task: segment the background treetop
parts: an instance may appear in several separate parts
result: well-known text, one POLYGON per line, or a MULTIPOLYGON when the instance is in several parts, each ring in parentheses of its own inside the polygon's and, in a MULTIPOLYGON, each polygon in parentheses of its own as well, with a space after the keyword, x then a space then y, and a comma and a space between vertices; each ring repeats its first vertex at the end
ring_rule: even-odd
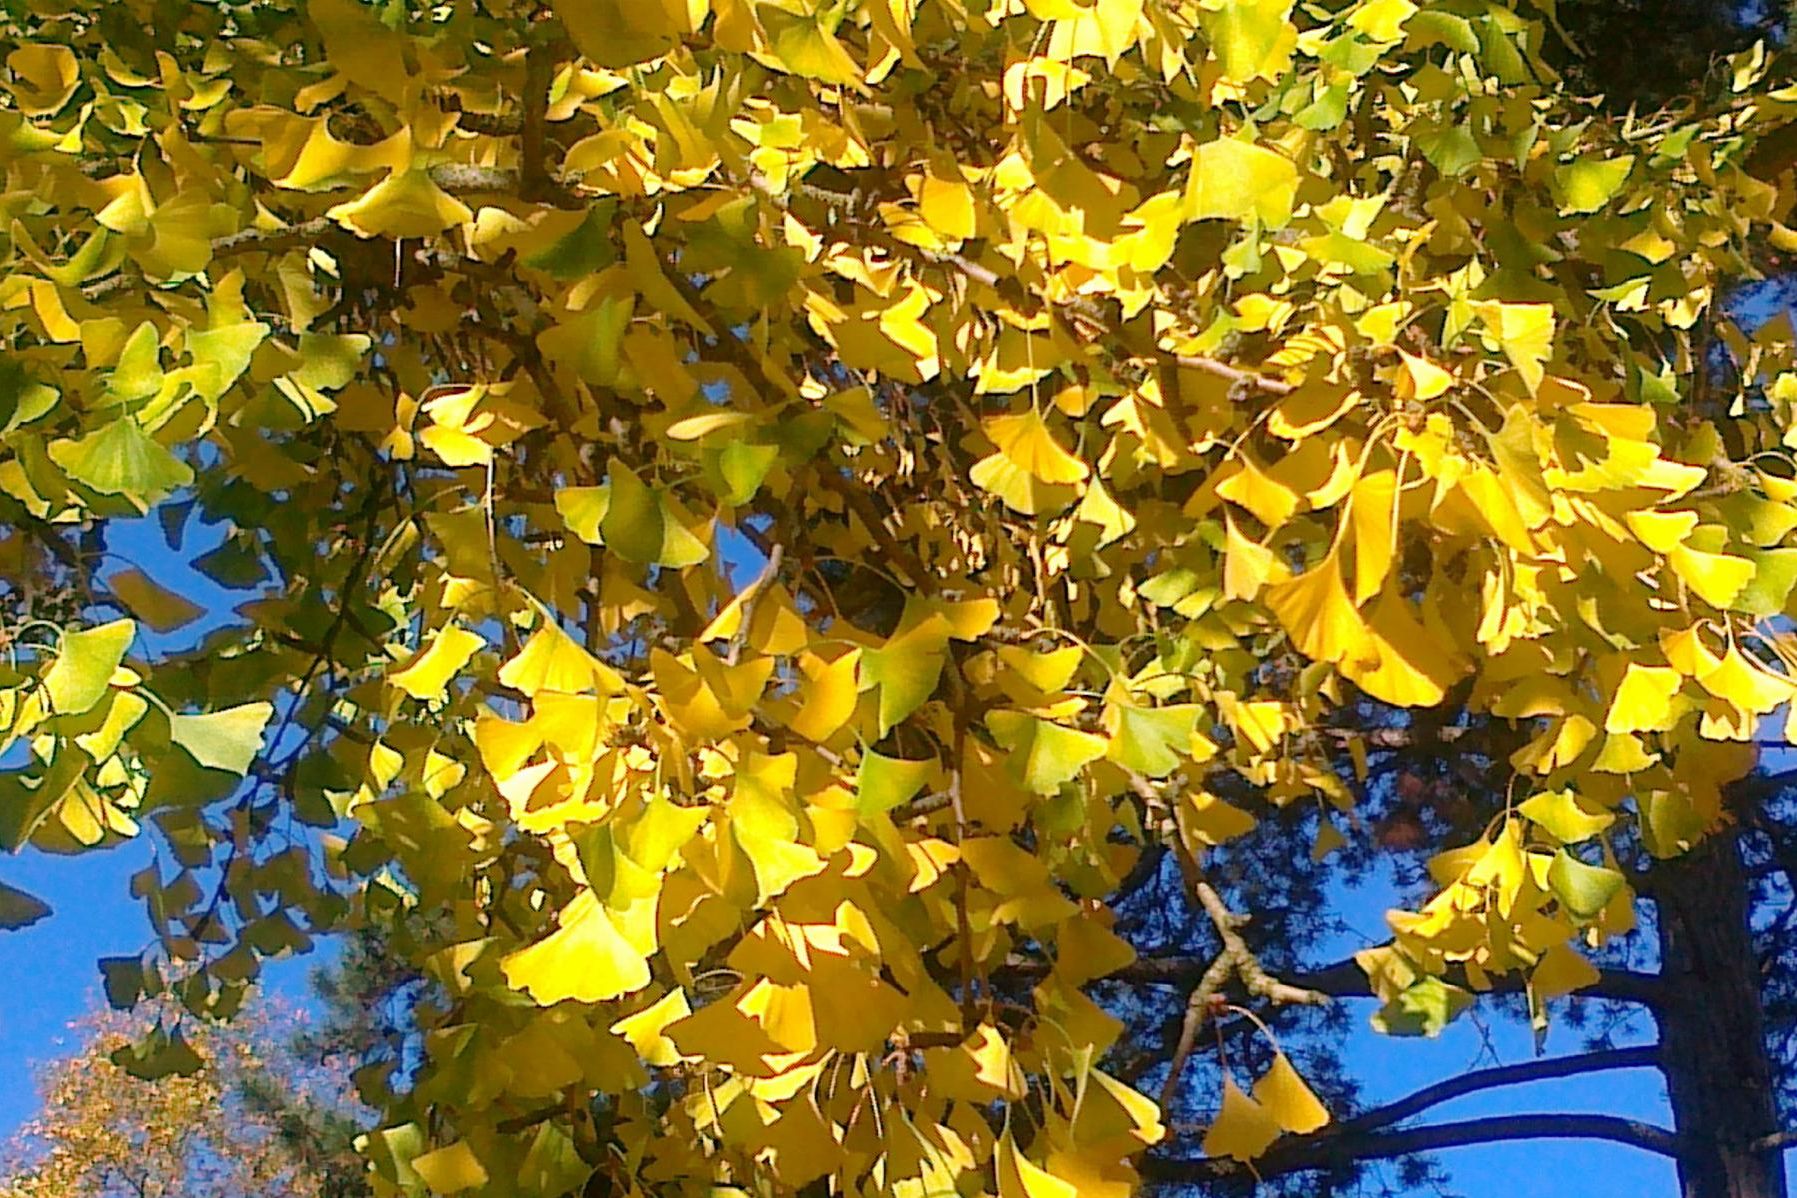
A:
MULTIPOLYGON (((229 1014, 266 957, 361 923, 432 980, 416 1070, 364 1070, 361 1090, 385 1115, 366 1145, 379 1190, 560 1195, 580 1186, 994 1192, 1002 1198, 1128 1193, 1138 1169, 1227 1171, 1330 1117, 1268 1033, 1201 1127, 1167 1122, 1207 1021, 1327 998, 1268 967, 1216 875, 1265 823, 1308 838, 1321 862, 1352 839, 1370 752, 1413 742, 1491 762, 1504 797, 1430 866, 1436 892, 1358 962, 1390 1031, 1436 1031, 1484 988, 1521 988, 1540 1027, 1553 1000, 1603 980, 1585 952, 1634 927, 1633 876, 1728 823, 1722 788, 1752 770, 1761 724, 1794 695, 1797 490, 1790 328, 1780 319, 1748 335, 1718 313, 1720 290, 1791 247, 1788 128, 1797 100, 1761 44, 1726 59, 1698 92, 1654 112, 1579 96, 1549 64, 1552 10, 1474 0, 1293 4, 1277 0, 634 0, 192 3, 11 4, 0 139, 7 274, 0 281, 0 501, 10 522, 0 843, 76 851, 154 829, 159 860, 134 880, 158 935, 142 957, 105 963, 115 1002, 170 990, 194 1015, 229 1014), (1138 956, 1121 907, 1169 859, 1217 940, 1160 1055, 1161 1103, 1121 1078, 1119 1011, 1087 991, 1138 956), (117 556, 143 514, 243 602, 215 616, 117 556)), ((168 1031, 138 1046, 143 1073, 186 1064, 168 1031)))

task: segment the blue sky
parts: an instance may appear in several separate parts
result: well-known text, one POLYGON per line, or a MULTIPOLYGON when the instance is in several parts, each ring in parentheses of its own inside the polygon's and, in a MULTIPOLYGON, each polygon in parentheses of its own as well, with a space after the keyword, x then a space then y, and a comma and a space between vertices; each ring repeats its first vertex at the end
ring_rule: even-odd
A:
MULTIPOLYGON (((155 939, 141 904, 129 894, 129 878, 153 860, 154 838, 148 832, 107 850, 64 856, 28 848, 16 857, 0 857, 0 879, 51 904, 53 915, 26 929, 0 933, 0 976, 13 992, 0 1006, 0 1137, 11 1132, 38 1104, 29 1066, 73 1049, 65 1034, 70 1022, 104 1002, 97 963, 99 957, 132 955, 148 947, 155 939)), ((185 647, 231 611, 248 594, 224 589, 192 567, 189 560, 217 546, 225 532, 190 519, 180 552, 169 549, 155 517, 112 525, 109 538, 113 551, 99 568, 104 578, 133 566, 212 613, 185 629, 161 636, 140 625, 136 653, 154 655, 185 647)), ((306 991, 306 975, 326 958, 318 954, 309 959, 270 962, 264 976, 272 988, 297 997, 306 991)))

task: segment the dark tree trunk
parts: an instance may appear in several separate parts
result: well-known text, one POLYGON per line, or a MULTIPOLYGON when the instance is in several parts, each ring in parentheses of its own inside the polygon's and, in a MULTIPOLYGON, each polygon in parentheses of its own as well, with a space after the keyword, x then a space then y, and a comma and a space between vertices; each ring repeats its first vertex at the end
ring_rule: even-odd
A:
POLYGON ((1712 837, 1691 853, 1656 866, 1652 878, 1666 997, 1656 1013, 1675 1130, 1683 1142, 1679 1170, 1682 1198, 1787 1198, 1781 1152, 1751 1149, 1754 1141, 1778 1130, 1772 1065, 1767 1049, 1758 970, 1749 925, 1749 888, 1734 836, 1712 837))

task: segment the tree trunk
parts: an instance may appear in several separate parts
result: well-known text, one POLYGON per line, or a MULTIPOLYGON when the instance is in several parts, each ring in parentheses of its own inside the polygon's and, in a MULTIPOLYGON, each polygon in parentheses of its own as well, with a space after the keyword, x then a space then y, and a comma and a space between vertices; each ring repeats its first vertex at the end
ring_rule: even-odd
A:
POLYGON ((1767 1050, 1758 971, 1749 928, 1749 888, 1734 836, 1718 835, 1682 857, 1659 864, 1652 873, 1665 999, 1656 1011, 1675 1130, 1684 1143, 1679 1166, 1682 1198, 1786 1198, 1782 1153, 1749 1148, 1754 1141, 1778 1130, 1772 1066, 1767 1050))

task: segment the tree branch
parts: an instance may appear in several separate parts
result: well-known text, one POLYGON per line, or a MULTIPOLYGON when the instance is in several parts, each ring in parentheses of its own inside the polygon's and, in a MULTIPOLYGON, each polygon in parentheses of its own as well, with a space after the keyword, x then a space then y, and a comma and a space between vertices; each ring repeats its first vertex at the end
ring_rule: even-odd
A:
MULTIPOLYGON (((1188 985, 1208 967, 1208 960, 1188 955, 1144 957, 1098 980, 1129 984, 1188 985)), ((1601 969, 1599 982, 1574 993, 1576 997, 1592 997, 1656 1007, 1663 1000, 1664 984, 1657 975, 1618 969, 1601 969)), ((1350 958, 1289 978, 1289 984, 1333 998, 1375 998, 1365 972, 1350 958)), ((1520 975, 1490 977, 1481 994, 1507 994, 1523 992, 1527 981, 1520 975)), ((1446 980, 1461 985, 1469 981, 1462 975, 1450 974, 1446 980)), ((1020 963, 1007 967, 1017 972, 1027 973, 1030 966, 1020 963)))
POLYGON ((1615 1116, 1588 1114, 1527 1114, 1495 1116, 1398 1131, 1363 1134, 1325 1134, 1277 1144, 1264 1156, 1252 1162, 1212 1157, 1177 1159, 1150 1156, 1142 1162, 1142 1173, 1147 1180, 1178 1184, 1199 1184, 1251 1177, 1264 1180, 1308 1170, 1338 1167, 1359 1161, 1385 1159, 1441 1149, 1533 1139, 1590 1139, 1610 1141, 1671 1158, 1679 1156, 1680 1138, 1664 1127, 1615 1116))
POLYGON ((1363 1133, 1385 1128, 1441 1103, 1477 1091, 1606 1070, 1656 1067, 1661 1059, 1658 1044, 1596 1051, 1484 1069, 1444 1080, 1343 1122, 1333 1134, 1363 1133))

